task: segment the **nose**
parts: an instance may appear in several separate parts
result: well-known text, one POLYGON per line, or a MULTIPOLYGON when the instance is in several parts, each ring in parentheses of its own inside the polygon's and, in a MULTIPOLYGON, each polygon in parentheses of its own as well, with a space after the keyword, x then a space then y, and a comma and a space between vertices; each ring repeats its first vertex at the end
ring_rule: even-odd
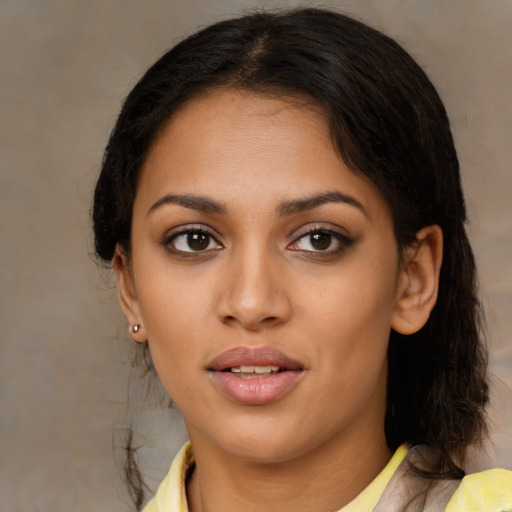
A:
POLYGON ((259 331, 288 321, 292 313, 292 307, 286 289, 286 279, 279 256, 266 253, 260 249, 248 248, 244 250, 234 251, 231 256, 225 264, 219 299, 217 303, 217 314, 223 323, 241 327, 246 330, 253 331, 259 331))

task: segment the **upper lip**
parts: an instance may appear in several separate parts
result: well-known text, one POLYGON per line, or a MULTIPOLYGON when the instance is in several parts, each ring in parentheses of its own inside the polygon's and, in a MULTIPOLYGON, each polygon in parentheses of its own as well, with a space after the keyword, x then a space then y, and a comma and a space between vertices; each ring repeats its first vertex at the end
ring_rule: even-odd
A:
POLYGON ((271 347, 252 347, 240 346, 225 351, 213 360, 208 369, 212 371, 222 371, 232 367, 245 366, 278 366, 282 369, 289 370, 301 370, 304 368, 302 364, 292 359, 279 350, 271 347))

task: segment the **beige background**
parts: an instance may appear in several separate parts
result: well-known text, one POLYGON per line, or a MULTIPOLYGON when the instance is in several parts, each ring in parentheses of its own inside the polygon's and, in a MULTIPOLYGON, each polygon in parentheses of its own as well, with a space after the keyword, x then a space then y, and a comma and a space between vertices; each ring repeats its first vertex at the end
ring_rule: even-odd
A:
MULTIPOLYGON (((5 511, 110 512, 129 510, 112 458, 112 425, 120 420, 125 406, 129 343, 116 303, 113 285, 108 273, 99 273, 89 255, 92 249, 88 209, 104 146, 123 98, 143 71, 168 47, 198 27, 257 6, 294 6, 299 2, 259 2, 247 0, 76 1, 0 0, 0 110, 1 202, 0 332, 1 446, 0 509, 5 511)), ((454 126, 472 222, 471 233, 481 270, 481 279, 490 313, 491 361, 496 378, 492 413, 494 449, 476 459, 475 466, 482 467, 497 463, 512 468, 512 233, 511 174, 512 0, 341 0, 322 3, 356 15, 398 38, 429 72, 445 101, 454 126)), ((141 457, 149 464, 154 483, 159 479, 180 436, 179 427, 155 420, 156 411, 139 418, 142 443, 141 457)))

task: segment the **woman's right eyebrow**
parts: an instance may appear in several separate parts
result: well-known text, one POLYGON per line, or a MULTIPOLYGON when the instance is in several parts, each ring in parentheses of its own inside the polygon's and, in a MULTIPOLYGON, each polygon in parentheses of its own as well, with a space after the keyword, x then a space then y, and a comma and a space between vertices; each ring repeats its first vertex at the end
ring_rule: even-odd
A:
POLYGON ((227 214, 227 208, 222 204, 207 197, 192 195, 181 195, 167 194, 155 202, 148 211, 147 216, 160 207, 167 204, 176 204, 191 209, 203 212, 204 213, 214 213, 223 215, 227 214))

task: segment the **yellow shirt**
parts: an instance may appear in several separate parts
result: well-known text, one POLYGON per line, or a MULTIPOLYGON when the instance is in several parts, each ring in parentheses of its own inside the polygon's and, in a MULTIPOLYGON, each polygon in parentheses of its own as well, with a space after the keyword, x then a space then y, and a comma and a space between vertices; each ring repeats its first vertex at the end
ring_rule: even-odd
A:
MULTIPOLYGON (((463 478, 446 506, 443 512, 512 512, 512 471, 501 469, 493 469, 487 471, 471 474, 463 478)), ((148 503, 143 512, 188 512, 185 484, 187 473, 194 460, 190 443, 186 443, 177 454, 166 477, 161 484, 154 498, 148 503)), ((407 454, 409 448, 405 445, 401 445, 397 450, 386 466, 376 478, 355 499, 337 512, 372 512, 377 505, 387 486, 407 454)))

